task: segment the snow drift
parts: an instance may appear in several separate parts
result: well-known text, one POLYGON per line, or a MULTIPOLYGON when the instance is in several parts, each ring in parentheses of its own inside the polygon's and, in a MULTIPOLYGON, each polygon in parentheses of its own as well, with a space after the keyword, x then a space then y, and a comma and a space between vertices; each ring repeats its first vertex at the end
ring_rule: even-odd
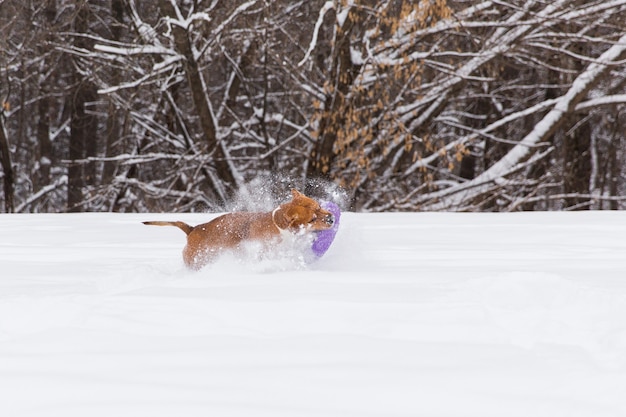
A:
MULTIPOLYGON (((626 214, 619 212, 580 213, 462 214, 344 214, 337 239, 323 259, 308 265, 290 256, 251 263, 227 257, 197 273, 185 270, 180 257, 185 235, 174 228, 148 228, 139 223, 155 215, 106 214, 2 215, 0 223, 0 415, 5 416, 327 416, 621 416, 626 415, 626 239, 626 214)), ((194 224, 208 220, 213 215, 159 215, 164 219, 178 219, 194 224)))

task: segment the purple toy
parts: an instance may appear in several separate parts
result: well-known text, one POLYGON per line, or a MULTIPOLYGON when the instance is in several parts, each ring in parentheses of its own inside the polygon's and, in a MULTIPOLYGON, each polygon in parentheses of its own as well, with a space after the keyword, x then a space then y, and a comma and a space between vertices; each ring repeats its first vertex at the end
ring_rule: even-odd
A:
POLYGON ((332 213, 334 217, 334 225, 329 229, 317 232, 316 237, 312 244, 312 248, 313 252, 317 258, 322 257, 330 247, 338 230, 341 212, 339 206, 332 202, 324 201, 319 205, 324 209, 332 213))

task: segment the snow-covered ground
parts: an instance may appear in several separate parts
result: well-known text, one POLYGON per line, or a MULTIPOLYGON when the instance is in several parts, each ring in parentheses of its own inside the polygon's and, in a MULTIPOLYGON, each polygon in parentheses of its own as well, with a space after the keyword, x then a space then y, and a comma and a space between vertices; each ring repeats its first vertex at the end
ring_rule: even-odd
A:
POLYGON ((133 416, 321 416, 358 416, 597 417, 626 415, 626 212, 592 212, 586 213, 454 214, 344 214, 336 242, 323 259, 309 266, 289 257, 245 263, 229 257, 197 273, 185 270, 180 255, 185 235, 176 228, 145 227, 141 220, 179 219, 194 223, 205 221, 213 215, 80 214, 0 216, 0 416, 133 416))

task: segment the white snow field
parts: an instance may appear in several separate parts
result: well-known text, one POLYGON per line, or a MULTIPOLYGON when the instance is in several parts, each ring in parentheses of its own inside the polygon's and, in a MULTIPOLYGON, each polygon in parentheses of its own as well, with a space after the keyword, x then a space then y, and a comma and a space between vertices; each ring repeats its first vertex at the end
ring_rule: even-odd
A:
POLYGON ((54 214, 0 216, 0 416, 92 417, 103 416, 290 416, 559 417, 626 416, 626 212, 551 213, 477 214, 429 213, 344 214, 336 241, 324 258, 307 266, 289 249, 274 259, 240 261, 231 255, 197 273, 186 270, 180 257, 185 235, 176 228, 143 226, 141 220, 178 219, 194 224, 213 218, 212 214, 54 214))

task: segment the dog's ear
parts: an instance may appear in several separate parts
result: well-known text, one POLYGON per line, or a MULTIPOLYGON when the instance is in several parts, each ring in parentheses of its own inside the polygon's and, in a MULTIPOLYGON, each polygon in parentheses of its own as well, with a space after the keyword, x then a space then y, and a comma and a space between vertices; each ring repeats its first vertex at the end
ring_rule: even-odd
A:
POLYGON ((304 197, 304 195, 297 190, 295 188, 291 190, 292 196, 294 200, 301 197, 304 197))

